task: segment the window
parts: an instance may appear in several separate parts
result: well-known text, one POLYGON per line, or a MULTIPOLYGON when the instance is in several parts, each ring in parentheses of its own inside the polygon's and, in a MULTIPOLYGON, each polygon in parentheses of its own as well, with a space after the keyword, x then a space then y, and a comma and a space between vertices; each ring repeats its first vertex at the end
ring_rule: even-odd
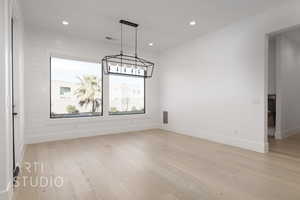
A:
POLYGON ((64 95, 63 96, 71 93, 71 88, 69 87, 60 87, 60 95, 64 95))
POLYGON ((112 115, 137 114, 145 114, 145 79, 138 77, 131 77, 114 75, 110 75, 109 83, 110 89, 110 105, 109 114, 112 115))
POLYGON ((51 57, 50 61, 51 63, 51 111, 50 117, 53 118, 75 117, 92 116, 97 116, 102 115, 102 69, 100 63, 81 61, 68 59, 56 57, 51 57))

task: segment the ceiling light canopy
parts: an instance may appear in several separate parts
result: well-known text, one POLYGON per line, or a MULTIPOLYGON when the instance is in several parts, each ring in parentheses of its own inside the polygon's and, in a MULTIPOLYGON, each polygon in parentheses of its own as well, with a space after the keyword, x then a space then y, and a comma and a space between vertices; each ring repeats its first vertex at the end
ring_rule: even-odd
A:
POLYGON ((121 28, 121 47, 120 54, 116 55, 111 55, 105 56, 102 60, 102 64, 104 73, 109 74, 110 74, 139 77, 147 78, 151 78, 153 74, 154 67, 154 63, 146 60, 137 56, 137 32, 138 24, 134 23, 124 20, 120 20, 121 28), (135 29, 135 54, 133 55, 127 55, 123 53, 123 25, 129 26, 135 29))
POLYGON ((154 45, 154 44, 152 42, 147 45, 152 46, 154 45))

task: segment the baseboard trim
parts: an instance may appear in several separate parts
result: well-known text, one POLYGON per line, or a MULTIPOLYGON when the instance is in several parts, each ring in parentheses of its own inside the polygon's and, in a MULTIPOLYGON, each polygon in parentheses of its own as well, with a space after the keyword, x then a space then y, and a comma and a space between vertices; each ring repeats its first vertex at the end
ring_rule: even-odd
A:
POLYGON ((12 200, 13 194, 13 187, 11 183, 10 182, 7 186, 6 190, 0 191, 0 200, 12 200))
POLYGON ((152 123, 150 124, 143 125, 137 126, 130 126, 119 128, 112 128, 104 130, 99 131, 93 130, 80 131, 76 132, 76 131, 61 132, 41 135, 42 134, 36 135, 32 135, 34 134, 28 135, 25 139, 25 143, 28 144, 42 143, 45 142, 56 141, 69 139, 73 139, 85 137, 89 137, 102 135, 115 134, 126 132, 135 131, 139 131, 153 129, 159 129, 161 128, 161 124, 157 123, 152 123))
POLYGON ((284 139, 291 136, 298 134, 300 134, 300 128, 294 128, 296 129, 292 129, 283 131, 283 134, 281 134, 281 138, 279 139, 284 139))
POLYGON ((275 139, 279 139, 277 140, 283 139, 282 136, 282 132, 278 130, 275 130, 275 139))
POLYGON ((210 141, 232 146, 261 153, 267 153, 269 148, 269 146, 268 142, 264 143, 260 143, 253 141, 241 139, 234 138, 218 134, 219 135, 213 134, 194 134, 187 131, 173 129, 168 127, 164 127, 161 129, 176 133, 184 135, 186 135, 198 138, 203 139, 210 141))

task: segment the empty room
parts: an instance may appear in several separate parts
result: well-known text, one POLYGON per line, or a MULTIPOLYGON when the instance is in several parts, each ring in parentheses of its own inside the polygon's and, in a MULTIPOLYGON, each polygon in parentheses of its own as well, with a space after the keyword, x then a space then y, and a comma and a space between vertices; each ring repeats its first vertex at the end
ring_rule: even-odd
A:
POLYGON ((0 0, 0 200, 206 200, 300 200, 300 192, 300 2, 296 0, 151 0, 0 0))

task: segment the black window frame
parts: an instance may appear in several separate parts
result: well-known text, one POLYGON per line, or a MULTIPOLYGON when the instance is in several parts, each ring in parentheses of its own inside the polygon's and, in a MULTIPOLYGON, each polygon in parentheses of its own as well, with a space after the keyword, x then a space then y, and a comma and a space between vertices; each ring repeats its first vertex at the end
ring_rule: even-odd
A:
POLYGON ((103 116, 103 96, 104 90, 103 92, 104 86, 104 76, 102 64, 101 62, 92 61, 86 60, 88 59, 72 58, 71 56, 67 56, 51 55, 49 59, 50 67, 50 110, 50 114, 49 112, 50 119, 57 119, 76 118, 80 118, 95 117, 99 117, 103 116), (100 112, 96 114, 88 114, 84 115, 74 114, 60 114, 63 116, 53 116, 52 113, 52 65, 51 67, 52 61, 51 63, 52 58, 58 58, 71 60, 83 62, 88 62, 95 63, 99 64, 99 65, 101 69, 101 112, 100 112))
MULTIPOLYGON (((139 78, 143 78, 144 80, 144 112, 135 112, 137 113, 131 112, 133 113, 129 112, 122 112, 116 113, 110 112, 110 96, 109 97, 109 102, 108 115, 111 116, 116 116, 133 115, 142 115, 146 114, 146 78, 144 77, 137 77, 139 78)), ((126 76, 126 75, 110 74, 109 75, 109 79, 110 77, 111 76, 126 76)), ((133 77, 129 75, 128 75, 127 77, 133 77)), ((138 78, 136 77, 134 76, 134 78, 138 78)), ((110 87, 110 83, 109 86, 110 87)), ((110 88, 108 89, 110 90, 110 88)), ((108 94, 110 95, 110 93, 108 94)))

